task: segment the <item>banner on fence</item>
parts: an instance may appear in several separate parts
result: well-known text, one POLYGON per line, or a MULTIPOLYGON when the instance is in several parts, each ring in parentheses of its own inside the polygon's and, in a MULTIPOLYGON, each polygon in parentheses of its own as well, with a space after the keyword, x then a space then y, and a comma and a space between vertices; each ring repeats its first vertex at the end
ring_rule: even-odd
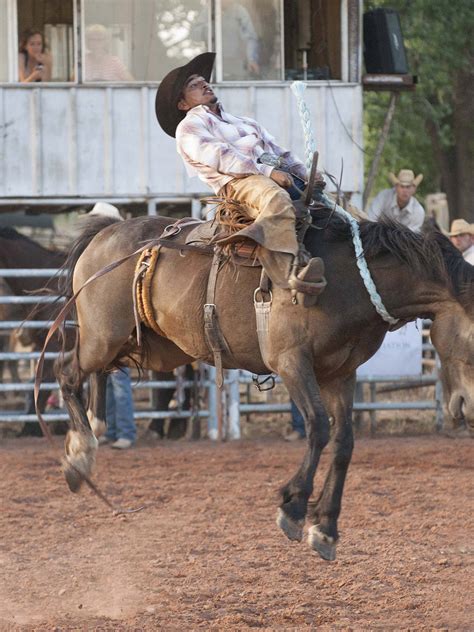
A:
POLYGON ((358 377, 381 376, 385 377, 396 376, 409 376, 420 375, 422 371, 422 321, 418 321, 409 323, 398 330, 387 334, 381 347, 372 358, 358 368, 357 373, 358 377))

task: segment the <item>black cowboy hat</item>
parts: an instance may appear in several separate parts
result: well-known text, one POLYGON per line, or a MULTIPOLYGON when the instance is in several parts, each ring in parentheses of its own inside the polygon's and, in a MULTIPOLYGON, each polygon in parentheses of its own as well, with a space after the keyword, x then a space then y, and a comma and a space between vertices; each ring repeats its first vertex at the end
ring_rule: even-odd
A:
POLYGON ((213 52, 207 52, 199 55, 183 66, 170 71, 161 82, 157 92, 155 103, 155 111, 158 122, 163 130, 170 136, 175 137, 176 128, 180 122, 186 115, 186 111, 179 110, 177 107, 178 100, 185 84, 189 77, 195 74, 204 77, 206 81, 210 81, 213 69, 216 54, 213 52))

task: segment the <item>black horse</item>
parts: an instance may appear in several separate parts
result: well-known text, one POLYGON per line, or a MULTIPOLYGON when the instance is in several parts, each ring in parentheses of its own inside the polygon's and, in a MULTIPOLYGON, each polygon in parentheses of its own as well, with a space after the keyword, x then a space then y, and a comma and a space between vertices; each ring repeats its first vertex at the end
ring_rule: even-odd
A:
MULTIPOLYGON (((56 249, 48 249, 10 227, 0 227, 0 268, 8 269, 45 268, 58 269, 63 265, 68 254, 56 249)), ((45 285, 54 294, 58 289, 58 277, 47 280, 43 277, 9 277, 2 279, 13 295, 22 296, 40 292, 45 285)), ((40 329, 25 329, 22 333, 22 341, 28 344, 32 344, 35 350, 42 350, 47 331, 40 329)), ((47 303, 36 307, 33 318, 37 320, 50 320, 57 307, 47 303)), ((19 435, 42 436, 41 428, 37 422, 26 422, 19 435)), ((44 366, 44 379, 48 382, 54 381, 53 361, 47 360, 44 366)), ((20 319, 27 318, 32 309, 32 305, 25 305, 15 310, 16 317, 20 319)), ((39 398, 40 411, 44 411, 51 390, 41 390, 39 398)), ((33 395, 31 391, 27 398, 25 409, 26 414, 35 414, 33 395)), ((53 340, 49 346, 50 351, 58 351, 60 347, 59 341, 53 340)))

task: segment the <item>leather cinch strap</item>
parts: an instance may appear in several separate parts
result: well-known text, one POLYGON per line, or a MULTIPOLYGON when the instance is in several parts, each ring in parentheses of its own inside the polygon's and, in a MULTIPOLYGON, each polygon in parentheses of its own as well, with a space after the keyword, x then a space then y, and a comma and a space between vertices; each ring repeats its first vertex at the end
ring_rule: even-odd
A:
POLYGON ((224 378, 223 379, 222 352, 230 354, 230 349, 220 328, 216 309, 215 296, 217 278, 222 261, 221 256, 215 253, 213 259, 209 276, 207 288, 206 302, 204 306, 204 330, 206 341, 214 356, 214 361, 216 369, 216 382, 218 387, 222 389, 224 378))
POLYGON ((260 350, 263 361, 265 362, 267 356, 268 346, 269 323, 272 301, 272 293, 269 286, 269 280, 264 270, 262 270, 259 287, 257 287, 254 293, 254 305, 256 316, 257 333, 260 350), (266 295, 269 300, 264 300, 266 295))

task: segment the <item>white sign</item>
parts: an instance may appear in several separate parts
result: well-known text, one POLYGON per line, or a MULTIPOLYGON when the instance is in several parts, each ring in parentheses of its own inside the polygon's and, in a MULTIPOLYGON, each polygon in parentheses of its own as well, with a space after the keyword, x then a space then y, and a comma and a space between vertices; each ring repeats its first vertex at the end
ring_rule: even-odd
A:
POLYGON ((382 376, 386 377, 395 376, 407 376, 420 375, 422 371, 422 322, 418 321, 409 323, 396 331, 387 333, 381 346, 375 355, 357 369, 357 375, 365 377, 374 376, 382 376))

